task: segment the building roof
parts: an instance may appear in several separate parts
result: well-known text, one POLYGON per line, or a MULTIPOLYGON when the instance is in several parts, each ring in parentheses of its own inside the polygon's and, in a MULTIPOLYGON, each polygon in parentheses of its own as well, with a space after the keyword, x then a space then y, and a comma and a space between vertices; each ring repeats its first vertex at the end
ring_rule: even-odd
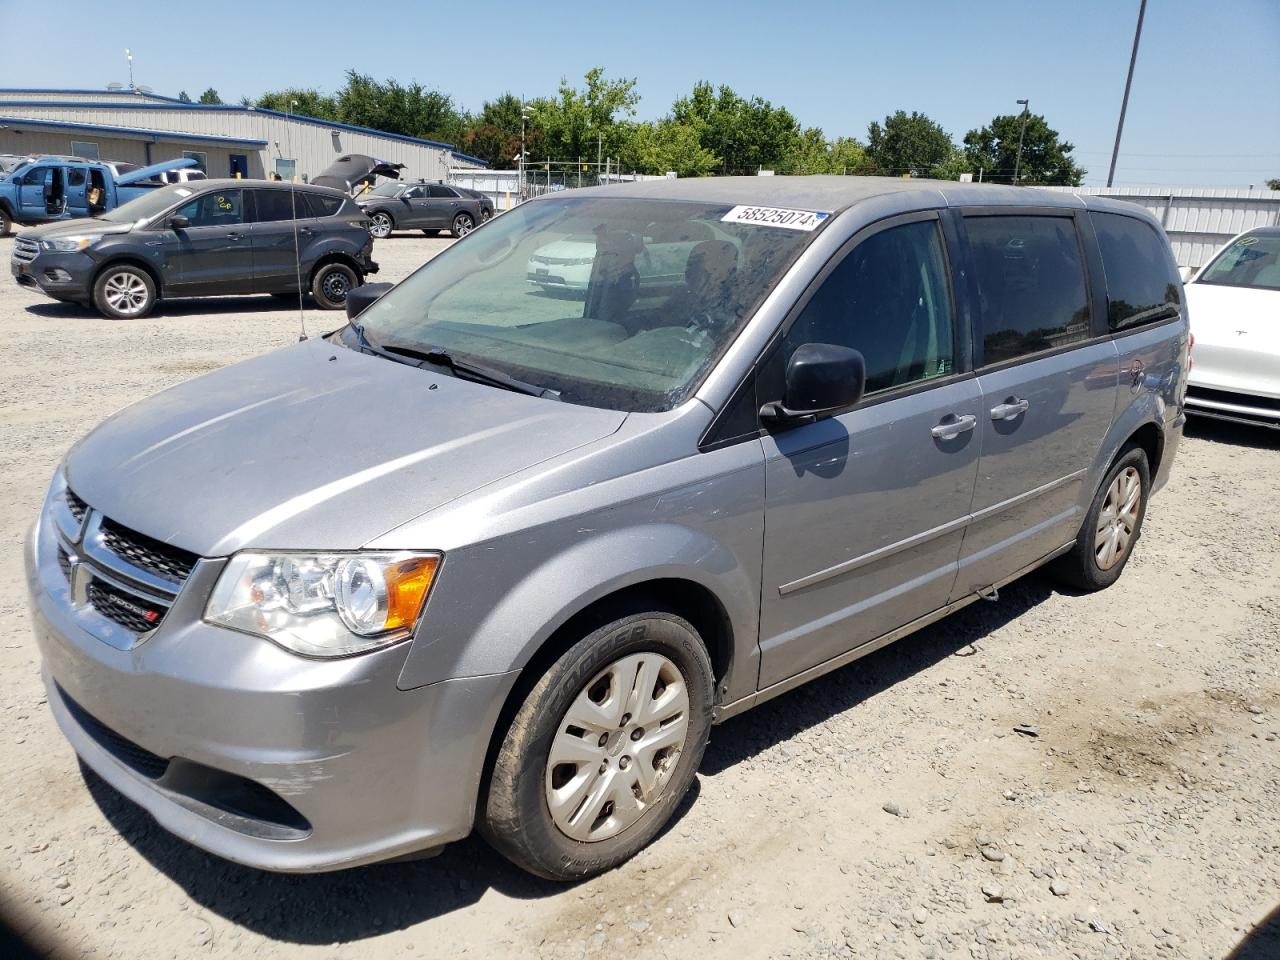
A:
POLYGON ((118 89, 85 89, 73 88, 69 89, 53 88, 5 88, 0 90, 0 94, 93 95, 102 95, 131 96, 149 100, 178 103, 186 102, 174 98, 137 89, 122 88, 118 89))
POLYGON ((119 127, 86 122, 82 123, 18 117, 0 116, 0 126, 31 127, 72 131, 82 131, 103 134, 114 134, 126 137, 158 141, 163 140, 172 141, 214 143, 249 146, 259 149, 265 148, 269 143, 264 140, 228 137, 139 128, 119 127))
MULTIPOLYGON (((190 103, 157 95, 147 94, 142 96, 149 100, 161 101, 141 103, 136 102, 110 103, 110 109, 139 110, 181 110, 253 113, 335 129, 361 133, 397 141, 447 150, 457 159, 487 166, 487 161, 458 152, 452 144, 413 137, 304 115, 242 105, 190 103)), ((53 101, 37 100, 0 100, 0 104, 22 107, 45 107, 103 109, 103 103, 92 101, 53 101)), ((18 89, 0 88, 0 95, 19 93, 61 93, 78 92, 54 90, 30 91, 18 89)), ((111 93, 115 91, 82 91, 87 94, 111 93)))

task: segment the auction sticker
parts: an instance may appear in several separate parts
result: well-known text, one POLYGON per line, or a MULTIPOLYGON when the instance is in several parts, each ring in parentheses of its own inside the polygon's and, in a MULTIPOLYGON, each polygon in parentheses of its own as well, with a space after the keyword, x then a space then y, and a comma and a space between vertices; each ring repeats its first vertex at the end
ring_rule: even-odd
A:
POLYGON ((721 218, 721 222, 727 222, 776 227, 809 232, 820 226, 831 214, 827 212, 820 212, 781 208, 739 205, 732 208, 726 215, 721 218))

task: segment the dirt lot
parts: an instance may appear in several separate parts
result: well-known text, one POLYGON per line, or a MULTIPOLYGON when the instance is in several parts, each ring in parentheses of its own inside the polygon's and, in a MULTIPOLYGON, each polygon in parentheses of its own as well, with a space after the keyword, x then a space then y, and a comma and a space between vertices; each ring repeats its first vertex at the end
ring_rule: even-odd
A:
MULTIPOLYGON (((298 314, 261 297, 169 305, 144 322, 112 323, 16 288, 0 279, 0 320, 5 346, 0 386, 0 670, 0 911, 13 928, 55 956, 146 958, 246 955, 265 958, 540 957, 722 957, 1223 958, 1244 941, 1248 958, 1280 958, 1280 925, 1256 930, 1280 899, 1280 435, 1207 425, 1191 427, 1167 490, 1155 501, 1133 561, 1118 586, 1095 596, 1069 596, 1038 575, 921 633, 716 729, 692 802, 655 846, 619 871, 571 888, 533 881, 472 840, 429 860, 309 877, 272 876, 221 862, 172 838, 78 763, 47 713, 25 607, 20 546, 58 458, 74 440, 115 409, 183 379, 297 339, 298 314)), ((377 244, 384 278, 397 279, 448 242, 406 236, 377 244)), ((338 325, 338 316, 308 312, 312 333, 338 325)), ((7 265, 11 241, 0 241, 0 263, 7 265)))

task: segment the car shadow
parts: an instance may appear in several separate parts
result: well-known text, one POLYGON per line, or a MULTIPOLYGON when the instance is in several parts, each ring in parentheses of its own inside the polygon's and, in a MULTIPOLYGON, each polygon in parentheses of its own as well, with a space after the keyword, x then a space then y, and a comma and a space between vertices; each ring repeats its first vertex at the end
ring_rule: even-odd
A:
POLYGON ((1280 431, 1270 428, 1190 415, 1183 430, 1186 436, 1211 442, 1261 449, 1280 449, 1280 431))
MULTIPOLYGON (((303 945, 355 941, 410 927, 473 905, 490 889, 516 899, 537 899, 563 892, 567 885, 538 879, 513 866, 475 836, 449 846, 436 858, 385 863, 322 874, 296 875, 269 873, 235 864, 206 853, 165 831, 142 809, 81 763, 80 769, 90 795, 110 824, 143 858, 179 886, 201 907, 271 939, 303 945)), ((1048 599, 1055 590, 1043 576, 1031 575, 1003 590, 998 603, 977 603, 909 637, 717 727, 700 770, 701 775, 714 778, 740 762, 776 746, 986 638, 994 630, 1048 599)), ((663 835, 679 824, 696 802, 701 783, 697 780, 663 831, 663 835)))
POLYGON ((1225 960, 1275 960, 1280 957, 1280 906, 1277 906, 1271 913, 1255 926, 1241 941, 1228 956, 1225 960))
MULTIPOLYGON (((504 859, 476 835, 446 847, 437 857, 408 859, 320 874, 277 874, 242 866, 208 854, 162 829, 142 808, 118 792, 82 762, 79 769, 92 798, 110 824, 143 858, 186 892, 202 908, 268 938, 283 942, 314 945, 356 941, 411 927, 474 905, 489 889, 515 899, 530 900, 561 894, 574 885, 535 878, 504 859)), ((696 780, 655 842, 681 822, 695 803, 701 787, 696 780)))

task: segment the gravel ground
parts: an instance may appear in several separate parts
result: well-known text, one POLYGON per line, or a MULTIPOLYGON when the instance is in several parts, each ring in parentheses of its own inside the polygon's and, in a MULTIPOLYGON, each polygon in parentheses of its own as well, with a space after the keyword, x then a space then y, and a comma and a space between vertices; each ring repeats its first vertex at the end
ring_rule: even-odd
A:
MULTIPOLYGON (((60 956, 147 958, 245 955, 267 958, 690 956, 719 957, 1223 958, 1243 942, 1247 958, 1280 958, 1280 926, 1264 920, 1280 901, 1280 512, 1276 508, 1280 436, 1194 423, 1126 574, 1114 588, 1094 596, 1066 595, 1035 574, 979 605, 716 729, 693 798, 654 847, 612 874, 569 888, 532 880, 472 839, 431 860, 304 877, 268 875, 219 861, 173 838, 78 763, 47 713, 21 585, 21 544, 55 463, 69 444, 116 408, 191 376, 296 340, 299 316, 264 297, 170 304, 144 322, 112 323, 22 290, 0 281, 0 319, 7 347, 0 384, 0 583, 0 730, 0 911, 10 926, 43 951, 60 956)), ((405 236, 377 243, 383 279, 398 279, 449 242, 405 236)), ((338 325, 339 316, 307 312, 312 333, 338 325)), ((0 263, 7 263, 12 240, 0 241, 0 263)))

